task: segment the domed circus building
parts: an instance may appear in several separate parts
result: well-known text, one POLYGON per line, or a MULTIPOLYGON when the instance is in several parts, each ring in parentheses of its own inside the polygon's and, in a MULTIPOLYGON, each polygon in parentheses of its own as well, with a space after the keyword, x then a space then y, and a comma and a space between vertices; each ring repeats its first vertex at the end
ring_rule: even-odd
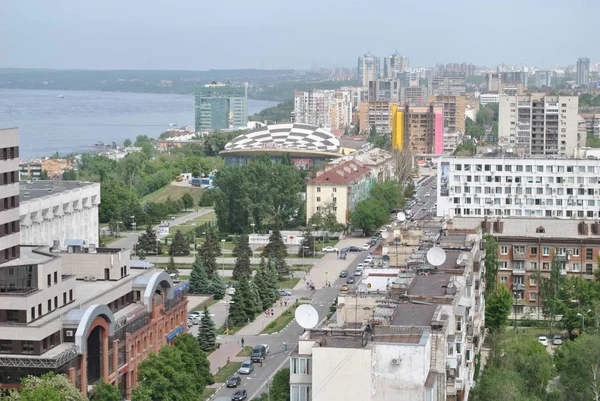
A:
POLYGON ((235 138, 230 142, 226 144, 225 149, 220 153, 225 159, 225 165, 247 165, 251 160, 264 154, 269 154, 273 161, 280 162, 284 154, 289 154, 292 162, 299 168, 308 168, 321 165, 329 160, 336 159, 344 155, 338 138, 325 129, 306 124, 292 123, 263 126, 243 134, 235 138))

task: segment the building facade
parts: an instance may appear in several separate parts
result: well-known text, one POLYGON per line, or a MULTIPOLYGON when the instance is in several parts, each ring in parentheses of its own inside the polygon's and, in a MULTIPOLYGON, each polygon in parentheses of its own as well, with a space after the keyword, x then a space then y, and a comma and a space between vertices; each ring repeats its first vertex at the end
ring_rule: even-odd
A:
POLYGON ((487 104, 494 103, 499 103, 499 94, 497 93, 481 93, 479 96, 479 101, 481 106, 486 106, 487 104))
POLYGON ((373 81, 377 80, 380 76, 380 59, 377 57, 369 53, 368 53, 363 56, 358 58, 358 80, 360 84, 364 87, 368 87, 369 81, 373 81))
POLYGON ((455 76, 453 77, 430 77, 428 81, 429 93, 430 96, 464 96, 466 93, 466 78, 463 76, 455 76))
POLYGON ((368 87, 368 101, 387 101, 398 102, 399 100, 401 89, 401 84, 399 80, 395 79, 379 79, 374 81, 370 81, 368 87))
POLYGON ((345 90, 314 90, 312 91, 296 91, 294 97, 294 121, 297 123, 307 124, 328 129, 343 129, 350 125, 352 121, 353 99, 351 93, 345 90))
POLYGON ((410 87, 401 87, 400 96, 400 102, 404 104, 413 105, 422 105, 427 104, 428 94, 429 92, 427 86, 412 86, 410 87))
POLYGON ((100 202, 100 183, 69 181, 32 181, 20 183, 20 232, 22 245, 38 245, 51 246, 56 241, 62 242, 67 239, 83 239, 87 245, 99 246, 98 232, 99 230, 98 209, 100 202))
POLYGON ((572 159, 518 158, 505 153, 504 157, 464 157, 442 158, 438 162, 437 216, 487 217, 515 217, 585 219, 600 218, 600 182, 597 178, 600 174, 600 159, 572 159))
POLYGON ((20 238, 19 211, 19 139, 18 128, 0 129, 0 264, 19 258, 20 253, 19 242, 20 238))
POLYGON ((501 77, 500 73, 494 72, 496 73, 488 73, 487 76, 487 91, 489 92, 498 93, 499 89, 499 86, 501 82, 501 77))
POLYGON ((433 96, 429 98, 429 103, 439 104, 443 106, 444 124, 444 132, 453 133, 457 132, 464 133, 465 131, 465 121, 466 99, 464 96, 433 96))
POLYGON ((196 88, 195 99, 195 126, 196 132, 221 130, 233 128, 245 128, 247 125, 248 112, 247 103, 247 86, 241 87, 234 86, 218 83, 214 83, 196 88))
POLYGON ((498 143, 503 146, 523 148, 526 154, 535 155, 558 155, 562 156, 573 155, 575 149, 581 145, 585 146, 584 138, 578 138, 578 96, 551 96, 543 94, 530 94, 532 95, 514 96, 500 95, 499 102, 498 143))
POLYGON ((577 62, 576 77, 576 84, 579 86, 587 86, 589 83, 589 71, 590 63, 589 58, 579 58, 577 62))
POLYGON ((385 78, 396 78, 397 74, 407 71, 409 66, 409 62, 408 57, 399 54, 396 52, 388 57, 384 57, 383 76, 385 78))
POLYGON ((444 111, 441 105, 431 104, 427 106, 411 106, 407 105, 402 108, 398 107, 394 107, 392 111, 392 147, 401 151, 406 149, 414 154, 443 154, 444 142, 443 136, 444 132, 444 111))
POLYGON ((534 85, 537 88, 550 88, 552 85, 552 71, 546 70, 539 70, 535 72, 533 77, 534 85))
POLYGON ((400 104, 396 102, 380 101, 382 102, 364 102, 360 104, 359 117, 359 123, 360 131, 364 133, 370 133, 371 127, 375 127, 376 133, 390 133, 391 131, 392 108, 400 104))
POLYGON ((47 159, 35 159, 31 161, 19 163, 20 177, 22 179, 39 179, 41 175, 42 171, 46 171, 49 179, 56 179, 61 178, 64 171, 72 168, 72 164, 71 160, 65 159, 47 159))
POLYGON ((349 213, 354 211, 358 202, 369 198, 372 185, 376 182, 377 178, 369 167, 362 165, 352 160, 337 164, 326 165, 325 169, 317 172, 317 176, 307 182, 306 191, 306 211, 307 221, 317 212, 329 210, 335 213, 338 223, 347 224, 349 220, 349 213))

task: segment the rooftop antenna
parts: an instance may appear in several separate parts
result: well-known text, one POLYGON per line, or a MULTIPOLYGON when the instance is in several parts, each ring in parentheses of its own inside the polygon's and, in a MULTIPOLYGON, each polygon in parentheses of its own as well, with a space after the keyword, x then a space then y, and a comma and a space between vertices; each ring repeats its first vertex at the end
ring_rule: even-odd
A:
POLYGON ((310 305, 301 305, 296 309, 295 314, 295 318, 298 323, 302 328, 307 329, 311 329, 315 327, 318 323, 319 318, 318 313, 314 307, 310 305))
POLYGON ((436 267, 437 267, 443 264, 446 260, 446 253, 442 248, 438 247, 433 247, 427 251, 426 257, 428 262, 432 265, 436 267))

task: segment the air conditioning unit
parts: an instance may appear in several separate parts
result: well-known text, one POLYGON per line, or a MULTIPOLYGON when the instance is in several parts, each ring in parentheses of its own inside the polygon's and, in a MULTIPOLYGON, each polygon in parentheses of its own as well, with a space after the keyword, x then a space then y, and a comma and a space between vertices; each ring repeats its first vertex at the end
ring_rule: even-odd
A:
POLYGON ((72 330, 66 330, 65 333, 66 337, 73 337, 74 333, 74 331, 72 330))
POLYGON ((400 363, 400 359, 397 359, 395 358, 391 360, 391 364, 394 365, 399 365, 400 363))

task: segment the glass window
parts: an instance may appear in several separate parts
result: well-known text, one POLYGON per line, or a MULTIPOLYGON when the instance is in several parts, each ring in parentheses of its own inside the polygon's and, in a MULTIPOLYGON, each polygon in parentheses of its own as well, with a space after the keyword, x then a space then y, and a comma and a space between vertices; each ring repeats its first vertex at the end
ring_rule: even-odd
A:
POLYGON ((21 342, 22 346, 22 352, 25 353, 33 353, 34 351, 34 341, 23 341, 21 342))

